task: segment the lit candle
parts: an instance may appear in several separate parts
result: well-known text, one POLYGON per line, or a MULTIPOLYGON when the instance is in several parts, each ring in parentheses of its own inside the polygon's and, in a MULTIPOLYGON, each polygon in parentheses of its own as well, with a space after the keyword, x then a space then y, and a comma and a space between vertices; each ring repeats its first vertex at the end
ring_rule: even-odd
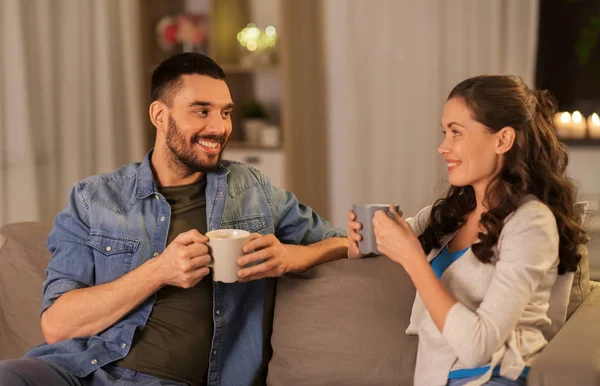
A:
POLYGON ((554 117, 554 123, 555 127, 558 137, 563 138, 571 138, 571 127, 572 125, 571 114, 567 112, 557 112, 554 117))
POLYGON ((600 139, 600 118, 597 113, 594 113, 588 117, 588 129, 590 137, 596 139, 600 139))
POLYGON ((570 133, 572 138, 580 139, 584 139, 586 136, 587 123, 583 118, 581 113, 579 111, 575 111, 571 116, 572 124, 570 133))

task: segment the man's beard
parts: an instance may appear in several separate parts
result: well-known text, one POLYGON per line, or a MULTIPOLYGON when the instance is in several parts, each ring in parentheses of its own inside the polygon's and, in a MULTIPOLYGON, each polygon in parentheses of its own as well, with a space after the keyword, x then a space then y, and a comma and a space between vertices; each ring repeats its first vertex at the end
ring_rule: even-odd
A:
POLYGON ((206 135, 194 134, 189 143, 179 129, 175 120, 169 117, 168 127, 166 135, 166 145, 172 155, 171 160, 179 168, 183 167, 187 168, 189 172, 200 172, 204 173, 213 171, 217 168, 222 156, 226 143, 226 137, 223 135, 206 135), (206 153, 208 160, 203 161, 198 153, 198 149, 195 148, 200 140, 211 140, 219 143, 221 149, 217 157, 206 153))

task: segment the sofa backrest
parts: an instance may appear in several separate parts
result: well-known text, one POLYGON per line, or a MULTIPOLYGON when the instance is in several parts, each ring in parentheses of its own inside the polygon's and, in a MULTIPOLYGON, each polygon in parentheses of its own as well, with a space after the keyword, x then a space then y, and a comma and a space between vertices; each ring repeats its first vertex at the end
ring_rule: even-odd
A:
POLYGON ((16 223, 5 226, 0 230, 0 234, 4 242, 0 242, 0 360, 5 359, 22 357, 25 352, 44 341, 40 327, 41 296, 42 284, 45 279, 45 270, 51 254, 46 250, 46 239, 50 228, 50 224, 34 223, 16 223))
POLYGON ((405 334, 416 290, 402 267, 385 257, 381 257, 339 260, 318 266, 304 273, 284 276, 278 282, 272 338, 273 356, 268 369, 268 384, 279 385, 375 385, 412 385, 416 357, 417 337, 405 334))

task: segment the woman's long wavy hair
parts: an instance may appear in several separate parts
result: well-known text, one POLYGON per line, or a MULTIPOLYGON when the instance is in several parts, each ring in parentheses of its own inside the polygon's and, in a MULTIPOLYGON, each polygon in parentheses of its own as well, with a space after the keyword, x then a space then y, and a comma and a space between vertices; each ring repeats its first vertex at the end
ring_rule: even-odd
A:
MULTIPOLYGON (((493 249, 496 245, 506 217, 517 209, 523 197, 532 194, 551 209, 556 219, 560 238, 558 274, 575 271, 580 260, 578 245, 589 241, 587 234, 577 222, 574 209, 575 193, 574 185, 565 173, 568 162, 568 156, 565 146, 557 138, 553 124, 553 118, 556 111, 556 102, 548 91, 531 91, 519 76, 478 76, 463 81, 452 90, 447 100, 458 98, 465 102, 473 119, 485 125, 490 132, 497 132, 506 126, 514 128, 516 135, 512 148, 505 154, 503 166, 487 188, 484 201, 488 206, 488 211, 481 216, 481 224, 485 232, 477 234, 480 241, 472 246, 472 251, 481 262, 490 263, 494 255, 493 249)), ((440 248, 442 238, 456 231, 465 223, 468 214, 476 208, 476 198, 472 186, 451 186, 446 195, 434 204, 426 231, 419 237, 426 254, 434 248, 440 248)))

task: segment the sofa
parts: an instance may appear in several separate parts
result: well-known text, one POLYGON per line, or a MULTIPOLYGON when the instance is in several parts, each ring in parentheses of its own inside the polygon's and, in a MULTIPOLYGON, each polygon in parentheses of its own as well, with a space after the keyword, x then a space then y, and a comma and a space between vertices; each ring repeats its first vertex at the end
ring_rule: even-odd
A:
MULTIPOLYGON (((273 352, 268 368, 267 385, 412 385, 418 339, 404 333, 408 323, 415 290, 403 268, 383 256, 356 260, 339 260, 321 265, 301 274, 286 275, 278 280, 271 340, 273 352)), ((45 278, 45 268, 50 256, 44 245, 51 224, 29 222, 8 224, 0 229, 0 360, 21 357, 27 350, 43 341, 39 321, 42 282, 45 278)), ((582 386, 600 385, 600 290, 595 282, 590 282, 586 248, 582 247, 583 259, 575 275, 568 312, 568 320, 536 360, 528 376, 528 385, 543 386, 575 385, 582 386)))

